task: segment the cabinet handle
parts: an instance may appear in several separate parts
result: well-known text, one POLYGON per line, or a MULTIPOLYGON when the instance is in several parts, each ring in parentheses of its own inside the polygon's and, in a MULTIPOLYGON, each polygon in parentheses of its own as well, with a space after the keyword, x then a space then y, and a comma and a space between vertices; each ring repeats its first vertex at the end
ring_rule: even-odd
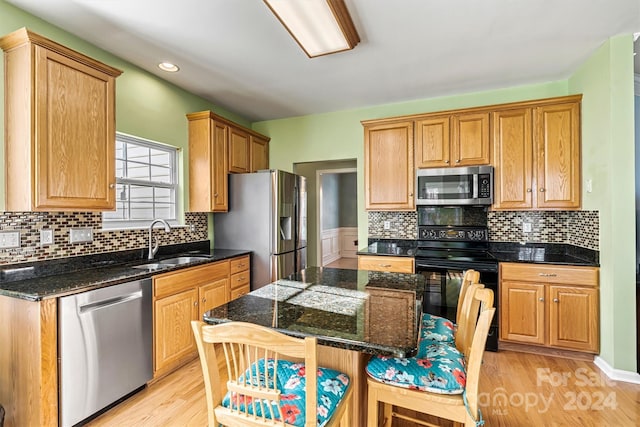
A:
POLYGON ((539 300, 540 302, 544 302, 544 298, 540 297, 539 300))
POLYGON ((559 299, 558 298, 554 298, 553 301, 555 303, 559 303, 559 299))
POLYGON ((540 188, 539 192, 540 191, 541 192, 545 192, 545 188, 540 188))
POLYGON ((392 266, 391 264, 379 264, 379 267, 383 267, 388 268, 392 266))
POLYGON ((531 188, 527 188, 526 190, 529 194, 530 192, 531 194, 532 190, 531 188))
POLYGON ((542 277, 557 277, 557 274, 555 273, 539 273, 539 276, 542 277))

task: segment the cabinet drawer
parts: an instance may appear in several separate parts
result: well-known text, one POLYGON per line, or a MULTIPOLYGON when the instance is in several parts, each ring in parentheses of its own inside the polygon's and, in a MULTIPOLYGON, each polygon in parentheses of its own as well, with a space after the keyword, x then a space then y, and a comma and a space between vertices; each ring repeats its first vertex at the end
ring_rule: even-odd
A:
POLYGON ((248 286, 250 282, 250 275, 248 271, 238 273, 234 274, 231 275, 231 288, 234 289, 244 286, 248 286))
POLYGON ((246 285, 241 287, 232 289, 230 293, 230 300, 233 300, 238 298, 244 295, 249 293, 250 289, 249 285, 247 283, 246 285))
POLYGON ((240 257, 238 258, 234 258, 230 260, 230 273, 233 274, 243 271, 249 270, 250 264, 250 258, 247 254, 247 256, 240 257))
POLYGON ((163 274, 154 277, 154 296, 157 298, 177 293, 187 289, 193 288, 207 282, 209 282, 217 278, 229 277, 229 261, 227 260, 201 266, 193 267, 175 272, 163 274))
POLYGON ((383 271, 389 272, 410 273, 414 273, 414 259, 407 257, 376 256, 375 256, 362 255, 358 257, 358 269, 362 270, 383 271))
POLYGON ((552 283, 589 286, 598 286, 598 275, 599 269, 595 267, 563 266, 555 265, 524 264, 515 263, 500 263, 501 280, 522 281, 541 283, 552 283))

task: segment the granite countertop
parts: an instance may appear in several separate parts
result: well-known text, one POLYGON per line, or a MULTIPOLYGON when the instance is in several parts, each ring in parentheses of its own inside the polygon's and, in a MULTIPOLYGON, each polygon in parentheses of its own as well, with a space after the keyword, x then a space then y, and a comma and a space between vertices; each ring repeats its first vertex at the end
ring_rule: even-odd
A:
MULTIPOLYGON (((551 264, 585 266, 599 266, 599 253, 600 252, 567 244, 555 243, 530 243, 522 244, 515 242, 489 242, 489 253, 495 257, 498 262, 516 262, 540 264, 551 264)), ((365 248, 358 250, 357 255, 398 256, 415 257, 418 241, 414 240, 392 239, 370 239, 369 245, 365 248)))
POLYGON ((319 344, 373 354, 389 354, 401 357, 413 355, 416 350, 419 321, 422 311, 422 297, 425 285, 421 275, 310 267, 302 271, 253 291, 239 298, 205 313, 203 321, 213 324, 235 321, 248 322, 273 328, 289 335, 299 337, 316 336, 319 344), (392 311, 399 301, 406 303, 407 309, 392 311), (392 310, 383 310, 390 306, 392 310))
POLYGON ((34 301, 64 296, 131 281, 139 280, 159 274, 222 260, 251 253, 247 250, 210 249, 207 241, 199 244, 186 244, 161 247, 154 260, 148 260, 142 256, 143 251, 137 250, 78 257, 73 257, 56 260, 4 265, 0 266, 0 295, 34 301), (156 269, 138 269, 132 267, 177 256, 189 256, 195 258, 190 262, 178 265, 171 265, 156 269))

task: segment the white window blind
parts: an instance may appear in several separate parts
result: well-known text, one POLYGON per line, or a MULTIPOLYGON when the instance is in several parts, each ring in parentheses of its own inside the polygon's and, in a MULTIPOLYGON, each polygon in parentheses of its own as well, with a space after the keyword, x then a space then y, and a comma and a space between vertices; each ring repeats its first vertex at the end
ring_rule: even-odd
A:
POLYGON ((128 135, 116 133, 116 157, 115 161, 116 175, 116 212, 103 212, 103 228, 121 228, 143 226, 147 226, 153 218, 162 218, 175 223, 177 214, 176 195, 178 187, 176 165, 177 149, 160 143, 128 135))

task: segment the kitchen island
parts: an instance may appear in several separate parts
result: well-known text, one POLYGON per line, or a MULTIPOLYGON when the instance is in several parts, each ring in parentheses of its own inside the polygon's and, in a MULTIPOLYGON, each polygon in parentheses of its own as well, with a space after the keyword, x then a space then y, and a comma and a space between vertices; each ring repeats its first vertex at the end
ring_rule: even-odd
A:
POLYGON ((311 267, 300 272, 255 290, 251 293, 205 313, 203 321, 213 324, 235 321, 243 321, 270 327, 289 335, 298 337, 313 336, 318 338, 319 365, 339 370, 351 376, 354 388, 353 426, 365 425, 366 403, 366 385, 364 368, 370 354, 387 354, 401 357, 415 355, 424 288, 424 279, 420 275, 311 267))

